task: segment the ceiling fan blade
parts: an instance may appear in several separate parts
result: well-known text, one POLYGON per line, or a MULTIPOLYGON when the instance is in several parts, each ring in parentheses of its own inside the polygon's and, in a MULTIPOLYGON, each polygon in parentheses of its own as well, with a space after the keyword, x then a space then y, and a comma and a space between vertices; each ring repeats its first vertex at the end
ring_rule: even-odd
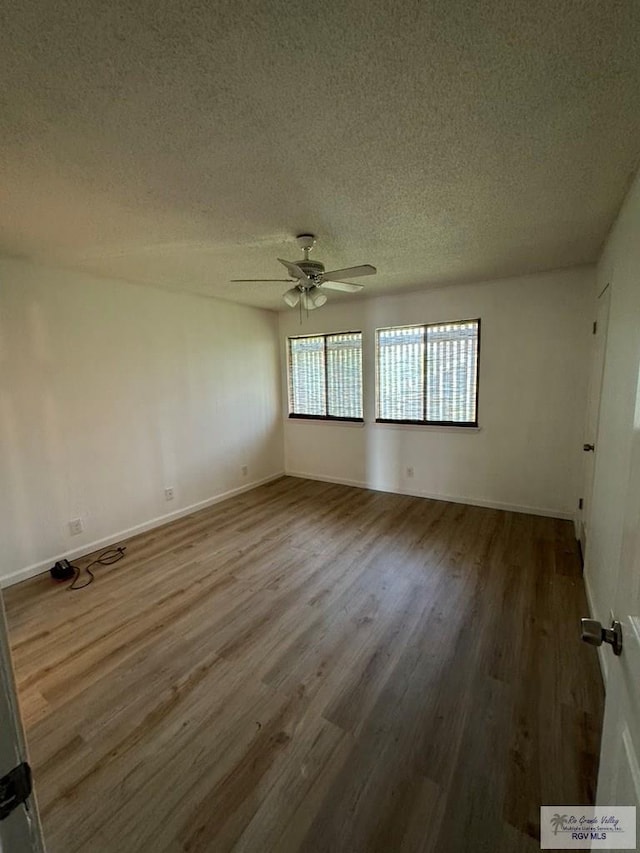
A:
POLYGON ((325 272, 320 276, 320 283, 327 281, 339 281, 343 279, 375 274, 378 272, 375 267, 368 264, 358 266, 325 272))
POLYGON ((237 279, 235 280, 229 280, 233 283, 237 283, 244 282, 244 283, 251 282, 274 282, 287 283, 291 283, 290 279, 283 280, 275 279, 237 279))
POLYGON ((296 279, 303 280, 307 280, 307 276, 303 270, 295 263, 291 262, 278 258, 277 260, 286 267, 292 277, 296 279))
POLYGON ((348 282, 325 281, 320 284, 323 290, 330 290, 346 292, 356 292, 363 289, 365 285, 359 284, 355 284, 348 282))

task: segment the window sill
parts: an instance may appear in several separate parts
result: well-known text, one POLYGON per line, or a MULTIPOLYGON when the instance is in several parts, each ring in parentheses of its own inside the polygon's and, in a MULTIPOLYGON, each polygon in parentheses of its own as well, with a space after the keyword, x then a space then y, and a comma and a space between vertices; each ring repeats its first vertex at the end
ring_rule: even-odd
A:
POLYGON ((285 416, 284 421, 287 424, 307 424, 338 427, 355 428, 362 429, 365 425, 364 421, 332 419, 305 417, 302 418, 298 417, 285 416))
POLYGON ((414 430, 444 432, 452 432, 460 434, 469 433, 476 433, 482 431, 482 426, 462 426, 412 423, 392 422, 379 422, 375 421, 372 425, 377 428, 387 429, 414 430))
POLYGON ((304 418, 292 418, 286 415, 283 420, 285 424, 289 424, 293 423, 362 429, 366 426, 385 429, 400 430, 412 430, 457 433, 477 433, 483 430, 482 426, 468 427, 463 427, 443 425, 410 424, 404 423, 388 423, 352 421, 345 421, 324 419, 304 418))

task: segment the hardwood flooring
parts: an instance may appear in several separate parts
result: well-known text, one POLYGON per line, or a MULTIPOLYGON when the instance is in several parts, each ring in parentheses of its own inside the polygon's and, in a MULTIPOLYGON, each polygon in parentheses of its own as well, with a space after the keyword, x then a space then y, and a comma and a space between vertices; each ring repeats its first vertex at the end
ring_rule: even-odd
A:
POLYGON ((93 585, 74 593, 42 576, 5 591, 17 680, 49 853, 115 853, 220 851, 332 853, 456 853, 460 851, 538 851, 539 805, 593 802, 603 698, 595 650, 579 642, 579 619, 587 610, 573 530, 569 522, 286 478, 129 540, 124 561, 98 570, 93 585))

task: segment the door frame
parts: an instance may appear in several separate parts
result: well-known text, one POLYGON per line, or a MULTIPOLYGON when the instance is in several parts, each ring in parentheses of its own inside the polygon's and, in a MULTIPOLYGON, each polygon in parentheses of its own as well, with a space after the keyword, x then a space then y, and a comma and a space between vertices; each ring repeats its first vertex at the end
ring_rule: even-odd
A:
MULTIPOLYGON (((4 776, 19 764, 28 760, 27 746, 20 714, 15 679, 12 662, 2 590, 0 588, 0 776, 4 776)), ((16 807, 6 819, 0 822, 0 851, 11 853, 46 853, 35 793, 33 789, 26 802, 16 807)))
POLYGON ((577 537, 581 550, 583 565, 586 560, 586 552, 588 545, 588 531, 591 524, 592 503, 595 479, 595 458, 598 448, 602 392, 606 363, 606 349, 610 308, 611 288, 609 281, 596 297, 596 318, 594 322, 594 336, 600 335, 599 339, 594 337, 590 372, 587 409, 585 421, 584 442, 593 444, 595 448, 592 456, 583 459, 583 476, 581 505, 577 521, 577 537), (606 314, 602 319, 601 312, 606 305, 606 314), (596 359, 599 350, 602 354, 599 363, 596 359))

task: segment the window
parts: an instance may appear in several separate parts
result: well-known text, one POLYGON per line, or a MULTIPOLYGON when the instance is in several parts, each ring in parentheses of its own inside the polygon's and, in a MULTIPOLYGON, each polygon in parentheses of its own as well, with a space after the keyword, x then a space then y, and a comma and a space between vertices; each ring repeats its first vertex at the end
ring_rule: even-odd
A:
POLYGON ((336 334, 288 338, 289 394, 289 416, 293 418, 308 418, 359 421, 363 421, 362 396, 362 332, 348 332, 336 334))
POLYGON ((376 334, 377 380, 377 421, 442 425, 478 426, 477 412, 480 320, 474 320, 428 325, 379 329, 376 334))

